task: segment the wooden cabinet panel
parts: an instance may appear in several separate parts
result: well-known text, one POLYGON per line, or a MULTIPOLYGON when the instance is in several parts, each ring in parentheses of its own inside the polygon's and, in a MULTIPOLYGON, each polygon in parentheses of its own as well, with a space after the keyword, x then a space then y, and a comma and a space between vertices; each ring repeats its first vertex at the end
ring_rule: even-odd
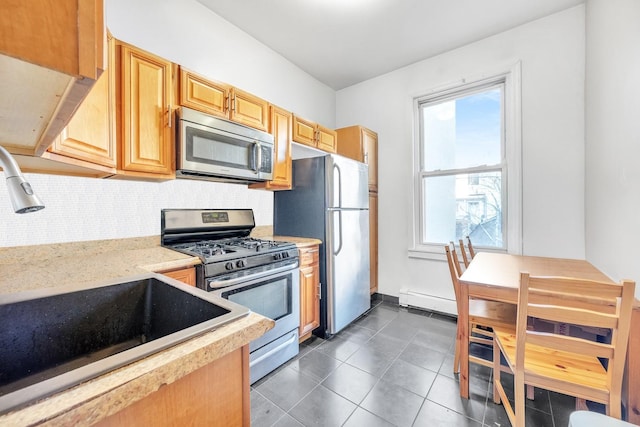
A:
POLYGON ((174 162, 174 149, 171 129, 172 113, 172 64, 164 59, 139 50, 131 46, 123 45, 120 52, 121 68, 121 115, 120 168, 125 172, 139 172, 149 174, 163 174, 170 175, 175 173, 174 162))
POLYGON ((146 397, 96 424, 101 427, 118 426, 178 426, 193 425, 218 427, 249 426, 251 422, 250 418, 250 398, 248 346, 244 346, 170 384, 164 386, 146 397))
POLYGON ((350 127, 341 128, 336 130, 337 136, 337 153, 346 157, 362 162, 364 162, 364 151, 362 137, 363 128, 359 126, 348 126, 350 127))
POLYGON ((0 67, 2 78, 0 85, 0 140, 5 148, 14 153, 35 156, 41 156, 59 135, 105 68, 104 41, 104 8, 102 0, 61 0, 53 2, 44 0, 3 1, 0 16, 0 67))
POLYGON ((337 137, 336 132, 330 129, 317 125, 317 148, 332 153, 336 153, 336 145, 337 137))
POLYGON ((271 190, 287 190, 292 188, 292 164, 291 153, 292 131, 292 114, 284 109, 271 105, 270 108, 270 127, 269 131, 274 137, 274 175, 272 181, 251 184, 249 188, 261 188, 271 190))
POLYGON ((206 78, 186 69, 180 68, 180 105, 191 108, 209 114, 231 120, 238 123, 264 131, 269 131, 269 102, 229 85, 206 78))
POLYGON ((119 56, 121 67, 120 85, 119 120, 120 135, 119 148, 119 171, 126 175, 130 172, 148 174, 158 174, 175 178, 175 167, 172 122, 173 63, 128 45, 122 43, 119 56))
POLYGON ((294 141, 303 144, 315 147, 317 146, 316 139, 316 124, 312 122, 306 120, 299 117, 294 114, 293 119, 293 133, 292 137, 294 141))
MULTIPOLYGON (((116 172, 116 146, 115 123, 113 119, 115 112, 115 74, 112 67, 107 67, 65 128, 47 152, 57 155, 52 160, 93 168, 103 172, 102 176, 107 176, 116 172), (86 163, 75 162, 71 159, 79 160, 86 163)), ((114 50, 112 39, 109 43, 109 60, 113 65, 113 56, 114 50)), ((95 176, 100 176, 99 171, 95 176)))
POLYGON ((180 73, 180 104, 187 107, 220 117, 228 118, 227 112, 228 108, 229 86, 224 84, 207 79, 185 69, 181 68, 180 73))
POLYGON ((370 292, 372 294, 378 291, 378 194, 370 191, 369 196, 370 233, 370 292))
POLYGON ((166 271, 160 273, 164 275, 180 281, 184 283, 192 286, 196 286, 196 279, 195 268, 191 267, 189 268, 166 271))
POLYGON ((337 153, 345 156, 368 164, 369 168, 368 183, 369 181, 369 191, 377 192, 378 184, 378 158, 377 153, 378 137, 377 133, 361 126, 351 126, 342 128, 336 130, 337 136, 337 153))
POLYGON ((368 180, 369 184, 369 191, 378 192, 378 137, 376 133, 362 127, 362 137, 363 159, 364 163, 368 164, 369 168, 368 180))
POLYGON ((269 106, 268 102, 236 88, 231 88, 231 108, 229 118, 234 121, 264 131, 268 131, 269 123, 268 124, 269 114, 269 106))
POLYGON ((319 267, 319 248, 317 244, 311 247, 299 249, 300 255, 300 322, 299 331, 300 341, 303 341, 310 337, 313 330, 319 326, 320 322, 319 300, 320 296, 319 267))

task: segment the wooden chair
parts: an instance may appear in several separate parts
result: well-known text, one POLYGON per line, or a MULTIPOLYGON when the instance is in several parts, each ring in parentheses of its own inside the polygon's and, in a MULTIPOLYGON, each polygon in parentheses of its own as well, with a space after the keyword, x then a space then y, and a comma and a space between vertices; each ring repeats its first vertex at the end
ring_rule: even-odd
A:
MULTIPOLYGON (((458 322, 458 329, 454 357, 454 373, 459 373, 459 363, 460 345, 469 345, 472 343, 478 343, 493 346, 493 332, 489 328, 500 327, 504 330, 510 330, 515 331, 516 314, 517 310, 515 305, 506 303, 476 299, 469 299, 469 342, 465 343, 461 343, 459 339, 460 334, 459 329, 461 325, 458 322)), ((454 289, 458 311, 460 311, 460 285, 459 280, 461 268, 456 254, 454 244, 445 245, 445 250, 454 289)), ((478 364, 489 367, 493 367, 493 362, 470 354, 469 361, 478 364)))
POLYGON ((469 265, 470 261, 475 257, 475 251, 468 235, 467 237, 466 235, 467 247, 465 250, 465 245, 463 239, 459 239, 459 245, 463 261, 466 269, 469 265), (469 255, 467 255, 467 250, 468 252, 469 255))
POLYGON ((627 281, 615 284, 572 278, 548 277, 532 277, 527 273, 521 273, 516 332, 499 326, 494 329, 494 403, 503 403, 512 425, 521 427, 525 425, 524 385, 531 385, 588 400, 606 404, 607 414, 617 418, 621 417, 621 389, 629 332, 632 306, 634 299, 635 282, 627 281), (605 328, 611 331, 611 344, 601 343, 586 339, 549 332, 538 332, 526 329, 529 317, 550 321, 597 328, 605 328), (514 374, 515 409, 511 405, 502 386, 499 366, 501 353, 505 358, 509 368, 514 374), (607 359, 607 364, 603 364, 599 358, 607 359))

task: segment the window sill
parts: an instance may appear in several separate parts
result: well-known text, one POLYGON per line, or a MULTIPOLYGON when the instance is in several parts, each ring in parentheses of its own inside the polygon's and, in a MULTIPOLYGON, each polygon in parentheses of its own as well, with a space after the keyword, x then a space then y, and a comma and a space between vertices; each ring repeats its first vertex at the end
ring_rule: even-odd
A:
MULTIPOLYGON (((416 259, 422 259, 433 260, 446 261, 446 258, 444 250, 444 244, 442 245, 438 245, 426 246, 418 248, 409 248, 407 252, 409 258, 416 259)), ((476 248, 476 252, 478 251, 496 253, 501 253, 505 254, 509 252, 505 249, 498 249, 488 248, 482 247, 484 248, 476 248)), ((459 252, 459 248, 457 245, 456 248, 459 252)))

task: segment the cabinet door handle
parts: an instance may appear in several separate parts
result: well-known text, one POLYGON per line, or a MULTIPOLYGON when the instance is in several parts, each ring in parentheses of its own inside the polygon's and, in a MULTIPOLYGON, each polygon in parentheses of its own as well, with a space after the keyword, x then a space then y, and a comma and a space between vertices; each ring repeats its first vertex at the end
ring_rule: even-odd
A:
POLYGON ((229 103, 230 101, 229 96, 227 96, 225 97, 224 108, 224 112, 227 112, 229 109, 229 103))
POLYGON ((168 127, 171 128, 172 126, 172 119, 171 108, 171 104, 168 104, 168 108, 167 112, 168 116, 168 127))

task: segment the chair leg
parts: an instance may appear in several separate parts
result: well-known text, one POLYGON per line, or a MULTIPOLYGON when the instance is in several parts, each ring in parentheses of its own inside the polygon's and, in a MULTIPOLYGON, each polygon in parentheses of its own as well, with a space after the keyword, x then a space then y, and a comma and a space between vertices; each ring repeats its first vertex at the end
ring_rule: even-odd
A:
POLYGON ((493 400, 495 404, 500 404, 501 402, 500 396, 498 390, 497 385, 500 381, 501 371, 500 354, 500 350, 498 345, 494 339, 493 348, 493 364, 494 362, 493 369, 493 400))
POLYGON ((525 427, 525 392, 524 373, 520 373, 514 372, 514 386, 515 402, 514 409, 516 421, 514 427, 525 427))

